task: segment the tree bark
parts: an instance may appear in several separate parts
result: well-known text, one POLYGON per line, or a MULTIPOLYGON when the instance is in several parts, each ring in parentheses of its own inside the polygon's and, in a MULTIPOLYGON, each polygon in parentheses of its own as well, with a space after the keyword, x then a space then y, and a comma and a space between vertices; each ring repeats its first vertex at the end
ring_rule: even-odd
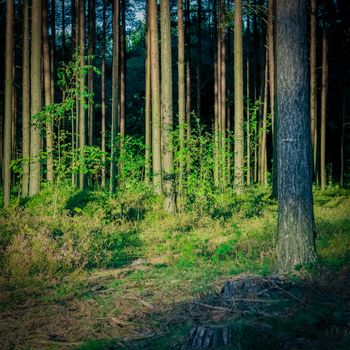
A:
POLYGON ((311 125, 311 133, 313 149, 313 168, 314 176, 317 180, 318 166, 317 151, 318 147, 317 116, 317 33, 316 20, 317 0, 311 0, 311 7, 310 36, 310 103, 311 125))
POLYGON ((13 78, 13 66, 14 62, 13 55, 13 35, 14 13, 14 4, 13 0, 8 0, 6 10, 6 36, 5 59, 5 99, 4 122, 4 132, 3 165, 3 206, 7 207, 10 201, 11 183, 11 172, 10 168, 12 148, 11 142, 12 126, 12 110, 13 78))
MULTIPOLYGON (((52 102, 51 82, 50 51, 49 43, 48 26, 48 0, 43 0, 43 9, 42 26, 43 34, 42 38, 43 42, 43 63, 44 73, 43 71, 44 79, 44 100, 45 106, 49 106, 52 102)), ((52 184, 54 180, 53 169, 53 124, 51 118, 51 114, 46 122, 46 141, 47 163, 47 180, 52 184)))
POLYGON ((173 142, 172 138, 173 126, 173 110, 172 87, 172 67, 171 44, 170 8, 169 0, 162 0, 160 4, 161 24, 161 107, 162 114, 163 162, 163 179, 164 203, 164 210, 170 213, 174 213, 176 209, 175 202, 174 175, 173 158, 173 142))
POLYGON ((183 193, 183 185, 184 165, 184 161, 185 135, 185 69, 185 40, 184 36, 183 5, 183 0, 178 0, 177 5, 178 3, 177 15, 178 13, 178 107, 179 129, 179 149, 180 153, 179 166, 179 186, 178 191, 179 197, 181 200, 183 193))
POLYGON ((105 89, 105 77, 106 55, 106 4, 104 0, 103 5, 103 19, 102 50, 102 54, 101 77, 101 133, 101 148, 103 153, 102 158, 102 170, 101 187, 104 188, 106 187, 106 112, 105 89))
POLYGON ((197 57, 197 65, 196 69, 197 79, 197 115, 200 119, 201 117, 201 60, 202 62, 201 53, 202 49, 201 40, 201 35, 202 37, 201 30, 202 8, 202 2, 201 0, 197 0, 197 50, 198 48, 197 57))
POLYGON ((22 190, 22 197, 28 196, 29 190, 29 168, 30 146, 30 59, 29 36, 29 7, 28 0, 24 0, 23 34, 23 61, 22 86, 22 153, 23 163, 22 190))
POLYGON ((149 19, 151 42, 151 74, 152 96, 152 159, 153 183, 155 192, 159 194, 162 192, 162 179, 161 174, 162 170, 161 161, 161 126, 160 103, 160 89, 159 66, 158 28, 157 13, 157 0, 149 0, 149 19))
POLYGON ((119 97, 120 59, 120 28, 119 24, 120 20, 120 13, 119 0, 114 0, 113 17, 113 51, 112 74, 112 119, 111 142, 111 162, 110 185, 110 189, 112 194, 116 193, 117 175, 117 144, 118 122, 118 101, 119 97))
MULTIPOLYGON (((94 143, 94 121, 95 117, 94 100, 94 82, 93 71, 90 67, 88 74, 88 92, 90 96, 88 103, 88 143, 91 147, 94 143)), ((89 32, 88 63, 89 67, 95 63, 93 57, 95 54, 95 28, 96 24, 95 5, 95 0, 89 0, 88 16, 89 18, 89 32)))
POLYGON ((31 50, 31 138, 30 153, 31 157, 30 164, 30 172, 29 195, 32 196, 38 193, 40 189, 40 163, 41 141, 41 134, 40 129, 34 117, 37 113, 41 111, 42 107, 41 63, 42 53, 42 0, 32 0, 32 15, 31 17, 32 21, 31 50))
POLYGON ((327 30, 324 23, 322 39, 322 80, 321 103, 321 123, 320 156, 321 154, 320 161, 321 165, 320 170, 321 186, 321 190, 325 190, 326 186, 327 179, 326 166, 326 121, 327 105, 328 83, 328 41, 327 30))
POLYGON ((145 180, 146 184, 150 184, 151 180, 151 144, 152 140, 151 127, 152 129, 151 122, 151 49, 150 40, 149 15, 149 1, 147 1, 146 6, 146 18, 147 22, 146 29, 146 56, 145 73, 146 77, 145 82, 145 180))
POLYGON ((277 132, 278 162, 278 236, 277 247, 278 265, 281 272, 288 272, 293 270, 296 266, 314 262, 316 258, 315 243, 315 230, 313 208, 312 178, 311 139, 310 124, 308 58, 306 0, 276 0, 276 40, 277 94, 277 112, 279 120, 277 132))
POLYGON ((125 141, 126 119, 126 52, 125 21, 126 9, 125 0, 121 0, 121 20, 120 43, 120 154, 121 154, 119 167, 120 171, 120 180, 122 187, 125 181, 124 176, 124 147, 125 141))
POLYGON ((84 72, 85 60, 85 0, 79 0, 79 45, 80 67, 80 90, 79 113, 79 137, 80 159, 81 163, 79 177, 79 185, 80 189, 84 189, 86 185, 86 176, 84 172, 84 164, 85 154, 84 150, 86 143, 86 124, 85 101, 85 76, 84 72))
POLYGON ((190 14, 190 0, 186 0, 186 127, 187 127, 186 131, 187 159, 186 158, 187 164, 186 169, 187 175, 187 179, 190 175, 191 163, 191 38, 190 27, 191 23, 190 14))
POLYGON ((242 193, 244 184, 244 129, 243 122, 244 118, 243 113, 243 55, 242 32, 242 0, 237 0, 235 3, 234 18, 234 76, 235 98, 235 157, 234 168, 235 184, 237 193, 242 193))

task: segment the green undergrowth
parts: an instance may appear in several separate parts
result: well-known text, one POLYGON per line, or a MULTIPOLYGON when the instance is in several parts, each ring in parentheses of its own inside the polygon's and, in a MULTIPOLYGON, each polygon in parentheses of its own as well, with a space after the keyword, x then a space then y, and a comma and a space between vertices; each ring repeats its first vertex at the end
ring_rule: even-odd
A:
MULTIPOLYGON (((88 297, 88 276, 102 269, 120 269, 123 278, 109 282, 106 288, 113 288, 116 294, 122 293, 131 285, 142 292, 146 282, 162 290, 162 302, 166 304, 191 298, 205 293, 212 289, 215 282, 242 273, 269 275, 275 273, 275 244, 277 232, 277 203, 270 199, 268 189, 251 188, 241 197, 230 191, 210 196, 211 206, 206 210, 191 210, 173 215, 166 214, 162 209, 162 199, 154 195, 150 189, 143 185, 136 188, 128 188, 112 197, 107 193, 99 189, 79 191, 65 184, 57 187, 46 186, 38 195, 24 201, 19 200, 0 215, 1 287, 6 293, 4 308, 16 301, 25 300, 29 295, 46 300, 58 300, 70 297, 88 297)), ((307 273, 324 268, 338 270, 350 262, 350 202, 349 191, 333 188, 323 192, 315 191, 315 212, 317 228, 317 247, 320 259, 307 273)))

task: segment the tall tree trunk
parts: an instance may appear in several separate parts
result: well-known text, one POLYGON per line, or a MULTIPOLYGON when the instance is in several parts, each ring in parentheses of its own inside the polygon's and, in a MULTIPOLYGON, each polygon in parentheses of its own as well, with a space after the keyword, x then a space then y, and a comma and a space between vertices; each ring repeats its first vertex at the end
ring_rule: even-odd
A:
POLYGON ((28 196, 29 190, 29 168, 30 146, 30 59, 29 36, 29 7, 28 0, 24 0, 23 34, 23 61, 22 88, 22 144, 23 170, 22 183, 22 197, 28 196))
POLYGON ((225 188, 226 186, 227 173, 226 168, 226 38, 225 15, 226 11, 225 0, 221 0, 221 9, 220 13, 221 17, 220 32, 220 38, 221 60, 220 65, 221 69, 220 86, 221 84, 220 92, 221 104, 220 108, 221 128, 221 163, 222 187, 225 188))
POLYGON ((216 189, 219 187, 219 156, 220 158, 219 151, 220 147, 219 146, 219 124, 218 120, 219 116, 219 110, 218 106, 219 102, 218 97, 219 99, 218 92, 219 94, 218 87, 218 51, 214 49, 217 45, 219 32, 218 30, 217 17, 217 5, 216 0, 214 0, 213 5, 214 30, 213 37, 214 66, 214 150, 213 154, 214 158, 214 185, 216 189))
POLYGON ((80 67, 80 92, 79 115, 79 137, 80 159, 81 163, 79 177, 79 185, 80 189, 84 189, 86 185, 86 176, 84 172, 84 164, 85 154, 84 150, 86 143, 86 124, 85 101, 85 75, 83 71, 85 64, 85 0, 79 0, 79 45, 80 67))
POLYGON ((311 125, 311 133, 313 149, 313 170, 315 179, 319 178, 318 177, 318 161, 317 157, 318 153, 317 151, 318 147, 317 116, 317 27, 316 18, 317 4, 317 0, 311 0, 311 4, 310 43, 310 103, 311 125))
POLYGON ((119 0, 114 0, 113 17, 113 52, 112 75, 112 119, 111 142, 111 162, 110 185, 110 189, 112 194, 116 193, 117 175, 117 144, 118 122, 119 119, 118 114, 119 86, 120 70, 120 28, 119 24, 120 20, 120 13, 119 0))
MULTIPOLYGON (((344 185, 344 150, 345 136, 346 122, 345 124, 346 110, 346 106, 345 91, 343 91, 342 113, 342 119, 341 136, 340 155, 340 162, 341 160, 340 169, 340 186, 343 187, 344 185)), ((342 88, 345 90, 345 87, 342 88)))
POLYGON ((327 176, 326 171, 326 121, 327 105, 328 83, 328 41, 327 30, 324 24, 322 39, 322 81, 321 104, 321 138, 320 142, 321 152, 321 160, 320 158, 321 164, 320 172, 321 182, 321 189, 325 190, 327 181, 326 176, 327 176))
POLYGON ((5 89, 4 132, 3 165, 3 206, 7 207, 10 201, 11 183, 11 172, 10 168, 11 156, 11 152, 12 116, 12 105, 13 83, 14 78, 13 75, 13 66, 14 62, 13 55, 13 35, 14 13, 14 4, 13 0, 7 0, 6 17, 6 36, 5 59, 5 89))
MULTIPOLYGON (((42 38, 43 42, 43 65, 44 73, 43 71, 44 79, 44 98, 45 106, 49 106, 52 102, 51 83, 50 53, 49 41, 48 28, 48 0, 43 0, 43 9, 42 26, 43 34, 42 38)), ((47 163, 47 180, 52 184, 54 180, 53 169, 53 124, 50 115, 46 123, 46 141, 47 163)))
MULTIPOLYGON (((91 147, 94 143, 94 121, 95 117, 94 100, 94 83, 93 70, 89 68, 88 77, 88 92, 90 96, 88 103, 88 143, 91 147)), ((95 33, 96 21, 95 16, 96 18, 95 11, 95 0, 89 0, 88 16, 89 18, 89 32, 88 30, 89 36, 88 59, 88 63, 90 66, 94 64, 93 56, 95 55, 95 33)))
POLYGON ((42 105, 41 64, 42 52, 42 0, 32 0, 32 15, 31 17, 32 21, 31 50, 31 140, 30 153, 31 157, 30 164, 30 172, 29 195, 32 196, 38 193, 40 189, 40 162, 41 140, 41 136, 40 129, 34 117, 37 113, 41 111, 42 105))
POLYGON ((249 186, 251 183, 251 132, 250 127, 251 129, 250 110, 250 19, 248 15, 247 17, 247 39, 248 43, 247 43, 246 76, 246 96, 247 102, 246 102, 247 124, 246 133, 247 143, 247 185, 249 186))
POLYGON ((311 142, 309 96, 308 55, 307 31, 306 0, 276 0, 276 51, 277 81, 277 112, 279 120, 277 132, 278 162, 278 233, 277 252, 279 268, 282 272, 290 272, 297 266, 315 261, 316 255, 314 237, 315 230, 313 208, 311 142))
MULTIPOLYGON (((50 74, 51 84, 50 82, 51 90, 51 102, 55 102, 55 66, 56 44, 56 8, 55 10, 56 5, 55 0, 51 0, 51 26, 50 47, 50 74)), ((47 6, 48 8, 48 3, 47 6)))
POLYGON ((152 140, 151 127, 151 50, 149 22, 149 0, 146 3, 146 18, 147 22, 146 29, 146 54, 145 73, 146 77, 145 82, 145 147, 145 180, 146 184, 150 184, 151 180, 151 144, 152 140))
POLYGON ((271 114, 272 136, 272 141, 273 145, 272 149, 273 153, 272 172, 272 197, 277 198, 277 147, 276 143, 277 141, 276 134, 275 130, 277 125, 277 117, 275 114, 275 52, 274 45, 275 47, 274 28, 274 0, 269 0, 268 26, 268 62, 269 74, 270 96, 270 108, 271 114))
POLYGON ((161 30, 161 101, 162 121, 163 153, 163 179, 164 203, 164 208, 167 212, 172 213, 176 211, 175 200, 174 177, 173 154, 173 142, 172 138, 173 126, 173 110, 172 87, 172 67, 171 44, 170 8, 169 0, 162 0, 160 4, 161 30))
POLYGON ((103 153, 102 158, 102 162, 101 187, 104 188, 106 187, 106 112, 105 89, 105 76, 106 54, 106 4, 104 0, 103 5, 103 19, 102 50, 102 54, 101 77, 101 134, 101 149, 103 153))
POLYGON ((186 121, 187 131, 186 135, 187 153, 187 167, 186 165, 187 179, 190 175, 191 161, 191 63, 190 65, 191 59, 191 38, 190 27, 191 23, 190 14, 190 0, 186 0, 186 121))
POLYGON ((65 0, 62 0, 61 5, 62 3, 62 20, 61 24, 62 38, 62 60, 65 61, 66 55, 66 41, 65 28, 66 24, 65 19, 65 0))
POLYGON ((196 69, 197 79, 197 115, 200 119, 201 117, 201 59, 201 52, 202 50, 201 39, 202 33, 201 35, 201 30, 202 8, 202 2, 201 0, 197 0, 197 50, 198 48, 197 57, 197 65, 196 69))
POLYGON ((152 96, 152 158, 153 162, 152 166, 153 174, 153 181, 155 192, 159 194, 162 192, 161 161, 161 127, 160 104, 160 89, 159 66, 158 30, 157 15, 157 0, 149 0, 149 21, 151 41, 151 74, 152 96))
MULTIPOLYGON (((267 184, 267 116, 268 94, 268 81, 269 67, 268 60, 266 60, 265 67, 265 71, 264 94, 264 99, 263 116, 261 132, 262 134, 261 143, 260 156, 261 172, 260 177, 262 186, 266 186, 267 184)), ((268 53, 265 54, 268 55, 268 53)))
POLYGON ((237 193, 241 193, 243 191, 244 181, 244 141, 243 110, 243 55, 242 32, 242 0, 236 0, 235 4, 234 15, 234 76, 235 98, 235 157, 234 168, 235 184, 237 193))
POLYGON ((183 5, 183 0, 178 0, 177 5, 178 3, 177 15, 178 13, 178 105, 179 127, 179 144, 180 148, 179 173, 179 186, 178 190, 180 201, 182 200, 183 190, 184 161, 183 155, 185 146, 185 80, 185 40, 184 36, 183 5))
POLYGON ((125 29, 126 22, 125 24, 126 9, 125 0, 121 0, 121 20, 120 43, 120 154, 121 154, 119 167, 120 167, 121 184, 124 184, 124 154, 125 152, 124 147, 125 141, 126 119, 126 38, 125 34, 126 28, 125 29))

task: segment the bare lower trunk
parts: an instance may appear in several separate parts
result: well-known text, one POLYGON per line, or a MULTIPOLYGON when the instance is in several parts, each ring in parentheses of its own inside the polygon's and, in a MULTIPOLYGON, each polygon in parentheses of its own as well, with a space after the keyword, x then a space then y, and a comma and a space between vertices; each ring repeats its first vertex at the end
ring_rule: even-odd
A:
POLYGON ((288 272, 293 270, 296 266, 314 262, 316 258, 314 235, 315 230, 313 208, 312 179, 311 140, 310 123, 308 60, 308 43, 305 34, 307 30, 306 5, 306 0, 296 0, 292 2, 288 0, 279 0, 276 4, 276 45, 277 89, 278 138, 278 232, 277 253, 280 272, 288 272))
POLYGON ((13 32, 14 10, 14 4, 13 0, 8 0, 6 10, 6 36, 5 59, 5 89, 4 132, 3 169, 3 206, 5 207, 9 205, 11 188, 11 175, 10 166, 12 149, 11 145, 12 123, 12 106, 13 84, 13 32))

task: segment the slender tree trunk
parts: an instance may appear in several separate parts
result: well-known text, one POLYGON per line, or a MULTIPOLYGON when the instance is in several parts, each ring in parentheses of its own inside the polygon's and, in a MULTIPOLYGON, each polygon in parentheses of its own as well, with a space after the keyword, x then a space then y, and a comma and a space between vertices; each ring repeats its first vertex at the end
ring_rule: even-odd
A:
POLYGON ((3 206, 7 207, 10 201, 11 183, 11 172, 10 168, 11 156, 11 152, 12 116, 12 106, 13 84, 14 77, 13 76, 13 66, 14 62, 13 55, 13 35, 14 13, 14 4, 13 0, 7 0, 6 15, 6 36, 5 59, 5 89, 4 132, 3 165, 3 206))
POLYGON ((185 145, 185 83, 185 46, 183 14, 183 0, 177 0, 178 7, 177 11, 178 15, 178 104, 179 126, 179 144, 180 148, 179 173, 179 186, 178 190, 180 201, 182 201, 183 189, 184 162, 184 157, 183 157, 185 145))
POLYGON ((80 160, 81 162, 79 178, 79 185, 80 189, 84 189, 86 186, 86 176, 84 172, 84 162, 85 154, 84 150, 86 143, 86 124, 85 101, 85 96, 84 98, 85 90, 85 75, 83 71, 85 64, 85 0, 79 0, 79 44, 80 66, 80 92, 79 115, 79 136, 80 160))
POLYGON ((50 82, 51 90, 51 102, 55 102, 55 66, 56 44, 56 9, 55 0, 51 0, 51 8, 51 22, 50 53, 50 74, 51 84, 50 82))
POLYGON ((251 131, 250 129, 251 125, 250 114, 250 19, 248 15, 247 20, 247 52, 246 75, 246 96, 247 102, 246 102, 247 124, 246 132, 247 144, 247 185, 249 186, 251 183, 251 139, 250 135, 251 131))
POLYGON ((117 172, 117 144, 118 122, 119 118, 118 113, 119 85, 120 75, 120 28, 119 24, 120 20, 120 13, 119 0, 114 0, 113 17, 113 52, 112 75, 112 119, 111 142, 111 166, 110 185, 111 192, 113 195, 116 191, 117 178, 116 180, 117 172))
MULTIPOLYGON (((343 90, 343 94, 342 113, 342 120, 341 137, 340 156, 341 165, 340 172, 340 186, 343 187, 344 185, 344 151, 345 135, 345 131, 346 125, 345 121, 346 111, 346 104, 345 93, 343 90)), ((343 89, 345 89, 344 86, 343 89)))
MULTIPOLYGON (((94 100, 94 83, 93 70, 89 68, 88 77, 88 92, 90 96, 88 103, 88 143, 91 147, 94 143, 94 121, 95 117, 94 100)), ((88 62, 89 66, 93 65, 94 61, 93 57, 95 54, 95 28, 96 24, 95 5, 95 0, 89 0, 88 16, 89 18, 89 29, 88 34, 89 32, 88 62)))
POLYGON ((244 181, 244 142, 243 111, 243 55, 242 32, 242 0, 236 0, 235 4, 234 17, 234 74, 235 96, 235 160, 234 164, 235 176, 235 182, 237 193, 241 193, 243 191, 244 181))
POLYGON ((326 185, 326 175, 327 177, 326 170, 326 121, 327 105, 328 83, 328 41, 327 30, 324 26, 323 30, 322 43, 322 81, 321 104, 321 141, 320 139, 321 147, 321 160, 320 158, 321 164, 320 174, 321 180, 321 189, 325 191, 326 185))
POLYGON ((269 0, 268 26, 268 57, 269 75, 270 97, 270 107, 271 115, 272 135, 273 150, 272 175, 272 197, 277 198, 277 141, 276 134, 275 130, 277 125, 277 117, 275 114, 275 53, 274 22, 274 0, 269 0))
POLYGON ((202 8, 202 2, 201 0, 197 0, 197 46, 198 50, 197 55, 197 65, 196 69, 197 79, 197 115, 200 119, 201 117, 201 59, 202 61, 201 54, 202 49, 201 40, 201 35, 202 37, 201 30, 202 8))
POLYGON ((186 136, 187 152, 187 170, 186 168, 187 175, 187 179, 190 175, 191 163, 191 63, 190 65, 191 59, 191 38, 190 27, 191 23, 190 14, 190 0, 186 0, 186 120, 187 132, 186 136))
POLYGON ((28 196, 29 190, 29 168, 30 146, 30 59, 29 36, 29 7, 28 0, 24 0, 23 34, 23 57, 22 92, 22 154, 23 160, 22 193, 22 197, 28 196))
POLYGON ((213 154, 214 158, 214 185, 216 189, 219 188, 220 183, 219 182, 219 156, 220 158, 219 151, 219 124, 218 120, 219 116, 219 110, 218 106, 219 102, 218 89, 218 51, 214 49, 218 42, 218 36, 217 11, 217 5, 216 0, 214 0, 213 5, 214 29, 213 41, 214 63, 214 150, 213 154))
POLYGON ((226 40, 225 17, 225 0, 221 0, 221 12, 220 10, 221 17, 220 43, 221 55, 221 60, 220 65, 221 69, 220 86, 221 84, 220 92, 221 102, 220 100, 221 108, 220 106, 221 128, 221 165, 222 183, 222 187, 226 188, 227 171, 226 170, 226 40))
POLYGON ((66 24, 65 19, 65 0, 62 0, 61 5, 62 3, 62 20, 61 24, 62 38, 62 60, 65 61, 66 55, 66 41, 65 28, 66 24))
POLYGON ((151 42, 151 74, 152 96, 152 158, 153 162, 152 166, 153 174, 153 181, 155 192, 159 194, 162 192, 161 161, 161 127, 160 104, 160 89, 159 66, 158 28, 157 17, 157 0, 149 0, 149 19, 151 42))
POLYGON ((307 35, 306 0, 276 0, 276 51, 277 81, 277 112, 279 120, 277 132, 278 162, 278 233, 277 252, 279 268, 282 272, 292 271, 296 266, 314 262, 316 258, 314 236, 315 230, 313 208, 312 179, 311 140, 310 123, 308 60, 308 50, 307 35))
POLYGON ((126 121, 126 59, 126 52, 125 21, 126 9, 125 0, 121 0, 121 20, 120 43, 120 104, 120 151, 121 157, 119 166, 120 168, 121 184, 124 184, 124 152, 126 121))
POLYGON ((29 195, 32 196, 38 193, 40 189, 40 162, 41 140, 40 129, 34 117, 37 113, 41 111, 42 105, 41 67, 42 49, 42 0, 32 0, 32 15, 31 17, 32 21, 31 50, 31 140, 30 153, 31 157, 30 164, 30 172, 29 195))
MULTIPOLYGON (((261 168, 261 172, 260 177, 262 186, 266 186, 267 184, 267 116, 268 94, 268 81, 269 67, 268 60, 266 60, 265 67, 265 72, 264 95, 264 99, 263 116, 261 134, 262 132, 261 145, 261 153, 260 158, 261 168)), ((268 53, 265 54, 268 55, 268 53)))
POLYGON ((313 170, 316 181, 318 177, 318 165, 317 153, 318 145, 317 134, 318 136, 317 127, 317 27, 316 18, 317 4, 317 0, 311 0, 311 4, 310 43, 310 101, 311 123, 311 133, 313 149, 313 170))
MULTIPOLYGON (((49 106, 52 102, 51 83, 50 53, 49 41, 48 28, 48 4, 47 0, 43 0, 43 9, 42 26, 43 34, 42 38, 43 42, 43 65, 44 73, 43 71, 44 79, 44 98, 45 106, 49 106)), ((47 163, 47 180, 52 184, 54 180, 53 169, 53 124, 50 115, 46 123, 46 141, 47 163)))
POLYGON ((106 112, 105 89, 105 76, 106 54, 106 4, 104 0, 103 5, 103 23, 102 46, 102 55, 101 78, 101 125, 101 148, 103 153, 102 158, 102 172, 101 177, 102 175, 101 184, 102 188, 106 188, 106 112))
POLYGON ((161 107, 162 114, 163 160, 163 184, 164 198, 164 208, 167 212, 172 213, 176 211, 175 200, 174 177, 173 154, 173 142, 172 138, 173 128, 173 110, 172 87, 172 66, 171 43, 170 9, 169 0, 162 0, 160 4, 161 24, 161 107))
POLYGON ((145 180, 146 184, 150 184, 151 180, 151 144, 152 140, 151 127, 152 129, 151 122, 151 50, 149 22, 149 1, 147 1, 146 6, 146 18, 147 22, 146 29, 146 58, 145 71, 146 75, 145 86, 145 142, 146 146, 145 151, 145 180))

